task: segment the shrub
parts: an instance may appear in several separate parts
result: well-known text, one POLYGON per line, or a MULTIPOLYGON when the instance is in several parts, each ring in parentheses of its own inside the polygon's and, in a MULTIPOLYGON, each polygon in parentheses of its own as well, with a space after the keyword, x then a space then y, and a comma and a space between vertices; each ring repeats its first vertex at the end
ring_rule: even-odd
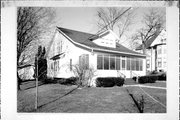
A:
POLYGON ((147 76, 143 76, 139 77, 138 82, 142 84, 147 83, 155 83, 158 78, 157 75, 149 75, 147 76))
POLYGON ((118 86, 122 86, 124 83, 124 78, 120 77, 98 77, 96 80, 96 86, 99 87, 112 87, 116 85, 118 86))
POLYGON ((137 77, 135 77, 131 78, 135 81, 136 81, 137 77))
POLYGON ((114 77, 115 85, 119 86, 123 86, 124 82, 125 79, 121 77, 116 77, 115 79, 114 77))
POLYGON ((158 75, 158 80, 161 81, 166 81, 166 73, 165 72, 163 73, 158 75))
POLYGON ((158 71, 154 70, 155 71, 150 72, 150 75, 154 74, 158 74, 158 71))

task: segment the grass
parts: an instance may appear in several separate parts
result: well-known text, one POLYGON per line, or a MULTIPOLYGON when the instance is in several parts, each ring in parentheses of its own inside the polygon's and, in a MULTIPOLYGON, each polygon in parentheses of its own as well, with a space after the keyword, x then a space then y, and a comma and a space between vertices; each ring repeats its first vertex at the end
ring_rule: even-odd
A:
MULTIPOLYGON (((131 98, 127 93, 126 89, 128 88, 134 94, 138 94, 136 95, 137 99, 141 92, 141 94, 143 94, 138 87, 120 87, 98 88, 87 88, 77 89, 77 86, 68 86, 57 84, 45 84, 47 85, 43 85, 39 86, 39 101, 38 106, 39 104, 39 109, 36 111, 34 110, 35 98, 35 88, 28 89, 26 90, 18 91, 18 112, 49 112, 74 113, 137 113, 138 111, 133 102, 131 98)), ((150 112, 148 113, 157 112, 166 112, 166 110, 162 108, 156 103, 150 99, 146 96, 146 103, 147 101, 145 113, 146 112, 150 112)), ((164 96, 166 96, 165 90, 163 91, 158 91, 160 90, 154 91, 143 88, 144 89, 149 93, 153 92, 153 96, 157 97, 156 98, 165 102, 166 100, 164 96)))
MULTIPOLYGON (((142 94, 145 98, 145 107, 144 112, 149 113, 164 113, 166 112, 166 108, 161 105, 155 101, 147 95, 138 87, 128 87, 128 90, 137 98, 135 99, 139 99, 141 96, 142 94)), ((166 105, 166 90, 162 89, 158 89, 146 88, 143 87, 142 89, 146 92, 156 100, 165 105, 166 105)))

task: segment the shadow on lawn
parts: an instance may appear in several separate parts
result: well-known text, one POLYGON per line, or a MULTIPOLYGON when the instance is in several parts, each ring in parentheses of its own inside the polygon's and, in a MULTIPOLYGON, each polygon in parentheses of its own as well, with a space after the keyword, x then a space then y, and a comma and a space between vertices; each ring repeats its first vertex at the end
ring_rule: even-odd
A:
POLYGON ((39 108, 35 111, 39 111, 37 110, 45 106, 46 105, 47 105, 61 99, 62 98, 68 95, 80 87, 78 85, 77 87, 73 89, 67 93, 61 96, 60 97, 48 102, 48 103, 43 104, 37 107, 39 108))
MULTIPOLYGON (((20 86, 21 89, 19 90, 26 90, 31 89, 36 87, 35 83, 36 85, 35 81, 33 81, 34 83, 34 85, 31 85, 25 88, 21 88, 20 86)), ((45 84, 41 82, 38 82, 38 86, 41 86, 45 84)), ((28 85, 30 83, 26 82, 22 84, 21 83, 21 87, 23 85, 28 85)))

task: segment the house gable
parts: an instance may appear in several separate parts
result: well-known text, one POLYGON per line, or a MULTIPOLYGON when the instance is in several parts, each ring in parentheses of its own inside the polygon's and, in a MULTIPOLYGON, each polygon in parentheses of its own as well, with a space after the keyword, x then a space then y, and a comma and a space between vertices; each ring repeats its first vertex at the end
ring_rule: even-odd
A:
POLYGON ((115 33, 110 30, 106 31, 105 32, 98 35, 99 37, 96 39, 92 41, 98 45, 108 47, 116 48, 116 40, 119 39, 115 34, 115 33))
POLYGON ((161 44, 165 44, 166 42, 166 34, 165 30, 162 30, 161 32, 156 39, 152 42, 150 46, 152 47, 153 46, 161 44))

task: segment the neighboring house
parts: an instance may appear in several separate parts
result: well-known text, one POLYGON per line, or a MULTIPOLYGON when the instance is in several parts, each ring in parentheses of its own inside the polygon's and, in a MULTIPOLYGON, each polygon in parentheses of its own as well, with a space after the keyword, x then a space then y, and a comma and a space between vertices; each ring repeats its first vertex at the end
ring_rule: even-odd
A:
MULTIPOLYGON (((146 64, 147 72, 154 71, 154 70, 161 71, 166 71, 167 69, 167 55, 166 57, 167 53, 166 36, 166 30, 163 30, 159 32, 150 39, 149 40, 145 42, 146 52, 147 55, 146 60, 146 64)), ((140 45, 140 46, 136 48, 136 51, 141 53, 143 52, 142 47, 142 45, 140 45)))
POLYGON ((145 75, 146 71, 145 65, 145 61, 146 55, 131 50, 115 42, 118 38, 119 39, 115 33, 114 33, 110 30, 105 31, 97 35, 95 35, 78 31, 57 27, 53 40, 53 42, 48 53, 48 75, 49 77, 58 78, 67 78, 75 75, 72 71, 72 66, 76 64, 87 64, 89 68, 90 67, 96 70, 96 77, 116 77, 121 75, 125 75, 126 77, 127 78, 132 77, 132 74, 145 75))
POLYGON ((35 70, 34 66, 29 64, 30 65, 19 66, 18 68, 18 72, 21 79, 25 80, 34 79, 34 68, 35 70))

